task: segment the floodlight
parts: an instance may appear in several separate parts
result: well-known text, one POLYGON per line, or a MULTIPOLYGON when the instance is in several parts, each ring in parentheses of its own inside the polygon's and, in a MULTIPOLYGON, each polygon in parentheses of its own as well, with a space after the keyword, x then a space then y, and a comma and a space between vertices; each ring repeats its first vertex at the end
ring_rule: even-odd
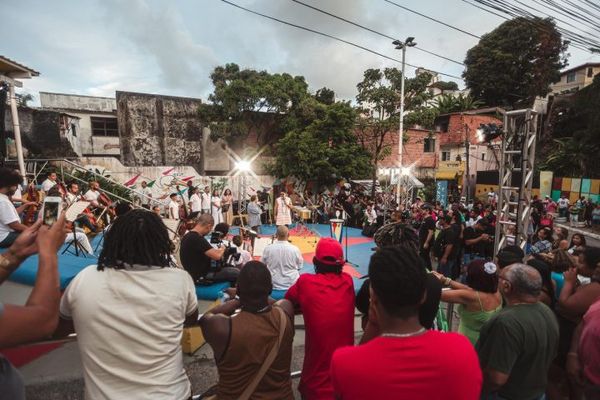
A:
POLYGON ((249 161, 245 160, 238 160, 236 164, 236 168, 241 172, 247 172, 251 171, 251 164, 249 161))
POLYGON ((493 123, 487 124, 480 124, 480 126, 477 130, 477 138, 480 143, 486 142, 489 143, 494 139, 502 135, 503 135, 502 127, 497 125, 493 123))

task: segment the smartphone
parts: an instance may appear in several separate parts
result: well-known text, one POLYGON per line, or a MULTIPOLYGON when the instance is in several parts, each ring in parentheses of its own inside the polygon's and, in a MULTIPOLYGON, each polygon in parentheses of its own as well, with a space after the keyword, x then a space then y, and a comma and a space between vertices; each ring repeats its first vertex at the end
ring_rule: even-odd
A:
POLYGON ((62 208, 62 201, 61 197, 55 196, 45 197, 43 204, 42 212, 43 224, 50 226, 57 221, 60 212, 62 208))

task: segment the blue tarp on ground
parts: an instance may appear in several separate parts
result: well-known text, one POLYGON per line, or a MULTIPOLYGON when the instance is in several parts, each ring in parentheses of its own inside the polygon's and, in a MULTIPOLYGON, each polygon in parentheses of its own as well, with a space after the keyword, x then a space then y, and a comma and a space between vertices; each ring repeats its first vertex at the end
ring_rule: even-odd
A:
MULTIPOLYGON (((97 256, 77 257, 69 253, 61 254, 65 246, 59 251, 59 262, 60 286, 63 291, 69 283, 83 268, 97 263, 97 256)), ((356 244, 348 246, 348 259, 354 266, 358 273, 362 276, 367 274, 369 259, 372 253, 373 242, 356 244)), ((27 259, 11 276, 8 280, 26 285, 33 286, 36 278, 38 261, 38 256, 33 256, 27 259)), ((218 298, 220 291, 229 286, 227 283, 219 283, 214 285, 198 287, 196 291, 199 298, 207 300, 213 300, 218 298)), ((317 225, 309 224, 309 227, 323 237, 330 237, 329 225, 317 225)), ((275 234, 275 226, 262 226, 261 235, 275 234)), ((348 238, 361 237, 360 229, 348 228, 348 238)), ((300 273, 314 273, 314 266, 306 261, 300 273)), ((102 235, 97 235, 90 241, 94 250, 103 239, 102 235)), ((283 298, 285 291, 274 291, 273 298, 283 298)), ((362 284, 362 280, 354 278, 355 291, 359 289, 362 284)), ((237 233, 237 228, 232 228, 232 234, 237 233)), ((95 252, 99 253, 101 247, 95 252)))

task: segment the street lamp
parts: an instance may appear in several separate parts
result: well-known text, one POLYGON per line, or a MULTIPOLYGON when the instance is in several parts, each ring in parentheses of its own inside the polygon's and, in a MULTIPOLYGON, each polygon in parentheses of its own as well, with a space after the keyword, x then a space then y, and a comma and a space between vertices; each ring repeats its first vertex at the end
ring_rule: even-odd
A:
MULTIPOLYGON (((404 105, 404 97, 405 75, 405 64, 406 48, 416 46, 417 42, 414 42, 414 37, 409 37, 403 42, 399 40, 395 40, 392 42, 397 50, 402 50, 402 75, 401 88, 400 99, 399 132, 399 143, 398 147, 399 161, 399 166, 402 170, 403 154, 403 127, 404 105)), ((398 179, 397 186, 397 191, 396 196, 398 205, 400 205, 400 190, 401 186, 400 179, 398 179)))

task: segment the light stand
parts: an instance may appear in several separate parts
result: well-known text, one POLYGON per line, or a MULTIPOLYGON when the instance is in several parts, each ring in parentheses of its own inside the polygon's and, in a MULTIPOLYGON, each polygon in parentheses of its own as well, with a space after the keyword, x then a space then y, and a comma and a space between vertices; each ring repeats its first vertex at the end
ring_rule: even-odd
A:
POLYGON ((344 259, 345 264, 348 264, 356 268, 359 268, 359 265, 350 261, 348 255, 348 222, 347 224, 349 217, 347 213, 346 214, 346 220, 344 224, 345 232, 345 239, 344 237, 345 245, 344 255, 345 261, 344 259))

